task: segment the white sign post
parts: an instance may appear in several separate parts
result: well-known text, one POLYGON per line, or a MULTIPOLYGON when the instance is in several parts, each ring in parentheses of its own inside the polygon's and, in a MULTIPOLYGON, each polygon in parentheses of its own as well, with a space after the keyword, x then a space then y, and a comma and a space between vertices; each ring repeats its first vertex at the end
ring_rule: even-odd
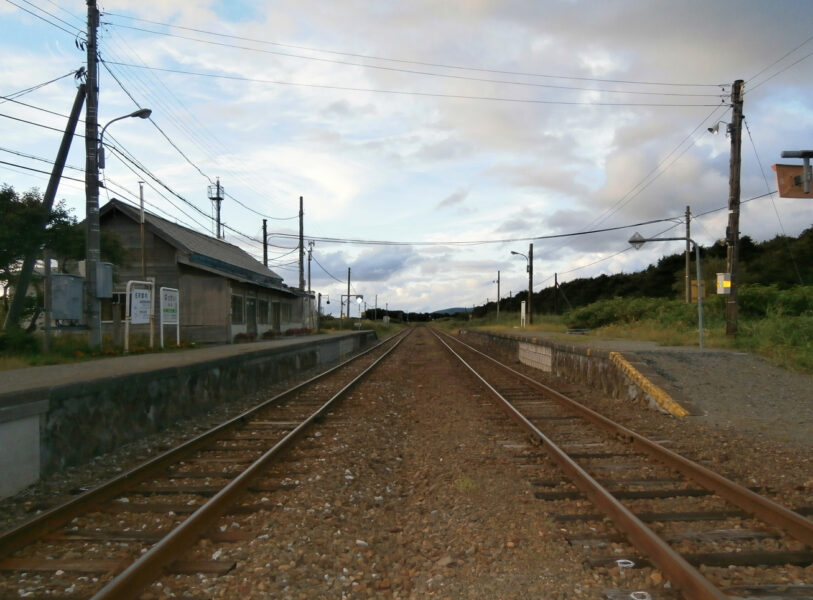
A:
POLYGON ((520 315, 521 327, 525 327, 526 325, 526 301, 521 301, 521 308, 520 315))
POLYGON ((172 288, 160 287, 160 344, 162 349, 164 346, 164 325, 175 325, 176 329, 176 345, 180 345, 179 320, 179 293, 177 289, 172 288))
POLYGON ((124 349, 126 354, 129 350, 129 328, 130 324, 149 324, 153 315, 153 308, 152 297, 153 283, 146 281, 128 281, 126 288, 126 305, 124 349))

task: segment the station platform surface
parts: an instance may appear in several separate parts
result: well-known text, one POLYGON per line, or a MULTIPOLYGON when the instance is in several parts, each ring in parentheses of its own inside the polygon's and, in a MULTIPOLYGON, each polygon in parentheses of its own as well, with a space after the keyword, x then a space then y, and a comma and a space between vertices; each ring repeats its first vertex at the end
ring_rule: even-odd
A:
POLYGON ((322 334, 279 338, 272 340, 235 344, 228 344, 187 349, 170 350, 105 358, 95 358, 72 363, 30 367, 0 371, 0 405, 12 403, 14 398, 52 387, 77 383, 97 381, 112 377, 186 366, 253 353, 274 348, 282 348, 308 344, 327 339, 337 339, 359 333, 349 331, 344 333, 322 334))

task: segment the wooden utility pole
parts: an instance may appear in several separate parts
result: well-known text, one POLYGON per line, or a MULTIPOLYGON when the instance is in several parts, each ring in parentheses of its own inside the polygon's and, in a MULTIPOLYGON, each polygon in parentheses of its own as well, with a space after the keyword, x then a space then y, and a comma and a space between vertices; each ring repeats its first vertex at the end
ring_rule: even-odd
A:
MULTIPOLYGON (((685 299, 686 303, 692 303, 691 282, 690 270, 691 256, 691 248, 690 241, 691 237, 690 232, 690 222, 691 216, 690 207, 687 205, 685 214, 686 234, 685 267, 685 299)), ((700 294, 700 282, 698 282, 698 294, 700 294)))
POLYGON ((267 220, 263 218, 263 223, 262 227, 263 233, 263 257, 264 265, 267 269, 268 265, 268 260, 267 227, 267 220))
POLYGON ((736 80, 732 87, 732 120, 729 130, 731 142, 729 194, 728 208, 729 212, 729 219, 726 233, 727 247, 727 256, 726 267, 731 279, 730 293, 727 298, 726 311, 726 335, 733 336, 737 334, 738 322, 737 290, 738 286, 740 189, 741 151, 741 136, 743 112, 743 80, 736 80))
POLYGON ((554 286, 553 307, 554 315, 558 315, 558 292, 559 294, 558 285, 558 273, 554 273, 554 286))

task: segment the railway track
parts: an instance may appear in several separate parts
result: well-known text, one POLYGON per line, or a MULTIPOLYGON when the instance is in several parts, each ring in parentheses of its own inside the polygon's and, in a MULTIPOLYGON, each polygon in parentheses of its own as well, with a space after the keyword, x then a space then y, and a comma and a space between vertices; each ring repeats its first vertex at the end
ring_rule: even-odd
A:
POLYGON ((224 514, 258 512, 268 508, 268 494, 296 484, 296 463, 279 463, 295 443, 300 444, 312 424, 327 420, 336 403, 404 340, 408 332, 387 340, 324 373, 270 399, 215 428, 80 496, 0 536, 0 598, 134 598, 152 581, 165 572, 206 577, 229 572, 235 562, 217 552, 208 554, 192 551, 192 559, 181 559, 192 547, 246 540, 258 533, 214 526, 224 514))
MULTIPOLYGON (((714 472, 667 449, 664 444, 646 438, 598 414, 545 385, 514 370, 453 337, 435 333, 445 346, 494 394, 510 417, 521 425, 544 450, 525 458, 539 460, 524 472, 534 473, 535 497, 550 502, 557 519, 569 533, 569 543, 583 547, 588 556, 585 563, 599 570, 623 570, 653 567, 688 600, 746 598, 813 598, 813 523, 808 518, 728 480, 714 472), (553 471, 543 465, 551 458, 559 468, 553 471), (800 570, 805 584, 795 586, 800 570)), ((650 589, 617 590, 616 598, 652 599, 666 593, 662 586, 652 585, 650 589)))

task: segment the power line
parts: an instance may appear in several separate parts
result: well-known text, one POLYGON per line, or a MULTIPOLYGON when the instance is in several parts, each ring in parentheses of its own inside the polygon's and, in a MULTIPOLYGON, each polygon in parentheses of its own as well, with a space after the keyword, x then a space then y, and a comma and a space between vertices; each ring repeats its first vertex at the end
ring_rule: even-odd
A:
MULTIPOLYGON (((514 75, 552 79, 557 79, 636 85, 691 87, 721 87, 721 84, 660 82, 608 79, 544 74, 529 72, 502 70, 400 59, 355 53, 336 51, 276 42, 226 34, 133 17, 121 14, 108 12, 104 15, 152 24, 224 38, 256 43, 342 56, 432 67, 507 75, 514 75)), ((113 23, 108 23, 120 27, 135 28, 113 23)))
MULTIPOLYGON (((800 44, 793 48, 748 79, 748 82, 752 81, 765 72, 776 65, 795 52, 813 40, 813 36, 810 36, 800 44)), ((797 61, 785 69, 773 75, 756 86, 757 87, 768 80, 801 61, 810 56, 810 53, 808 55, 797 61)))
POLYGON ((621 94, 692 97, 718 97, 718 94, 624 90, 595 88, 516 81, 491 79, 480 77, 438 73, 409 69, 359 63, 333 59, 294 54, 278 51, 268 50, 218 42, 141 28, 108 23, 113 26, 125 28, 152 34, 166 36, 211 45, 292 58, 371 69, 391 71, 409 74, 496 84, 574 91, 585 91, 621 94))
MULTIPOLYGON (((65 23, 70 27, 74 28, 74 31, 70 31, 52 22, 38 14, 28 9, 17 4, 11 0, 5 0, 9 3, 23 11, 43 21, 48 24, 69 34, 74 37, 84 35, 84 31, 77 28, 72 25, 65 23)), ((64 23, 62 20, 41 9, 38 9, 52 17, 64 23)))
MULTIPOLYGON (((152 124, 179 154, 211 184, 214 180, 209 176, 183 152, 180 148, 158 124, 153 117, 149 117, 149 120, 152 124)), ((108 72, 129 98, 133 101, 136 106, 142 108, 140 104, 107 65, 107 61, 101 60, 102 64, 108 72)), ((247 210, 265 218, 277 220, 287 220, 287 219, 279 218, 264 214, 248 206, 244 203, 233 196, 225 194, 230 198, 247 210)), ((296 216, 288 218, 290 219, 299 218, 296 216)))
POLYGON ((616 213, 639 195, 674 164, 684 154, 688 151, 691 146, 687 145, 683 150, 668 166, 663 167, 672 156, 676 152, 702 128, 713 116, 721 107, 718 106, 708 115, 685 137, 644 177, 623 196, 617 200, 614 204, 600 215, 591 221, 586 227, 589 227, 607 220, 611 216, 616 213))
POLYGON ((336 277, 331 273, 322 265, 321 264, 315 256, 311 255, 315 263, 321 268, 323 272, 336 281, 343 284, 346 283, 336 277))
MULTIPOLYGON (((77 71, 71 71, 65 74, 45 82, 8 94, 0 96, 3 102, 8 101, 15 102, 14 98, 17 98, 37 90, 71 75, 77 77, 84 73, 84 68, 77 71)), ((20 102, 19 102, 21 104, 25 104, 20 102)))
POLYGON ((682 103, 643 103, 615 102, 576 101, 564 101, 512 98, 503 97, 450 94, 367 88, 321 84, 311 84, 292 82, 280 80, 271 80, 231 75, 215 74, 149 66, 143 66, 120 62, 106 61, 110 64, 177 74, 226 80, 310 88, 395 95, 489 101, 515 103, 550 105, 595 106, 644 107, 716 107, 720 104, 682 103))
MULTIPOLYGON (((4 161, 0 161, 0 164, 5 165, 11 166, 29 171, 50 175, 51 173, 50 171, 46 171, 29 167, 15 163, 8 162, 4 161)), ((84 179, 73 178, 68 176, 63 175, 62 178, 83 183, 84 183, 84 179)))

